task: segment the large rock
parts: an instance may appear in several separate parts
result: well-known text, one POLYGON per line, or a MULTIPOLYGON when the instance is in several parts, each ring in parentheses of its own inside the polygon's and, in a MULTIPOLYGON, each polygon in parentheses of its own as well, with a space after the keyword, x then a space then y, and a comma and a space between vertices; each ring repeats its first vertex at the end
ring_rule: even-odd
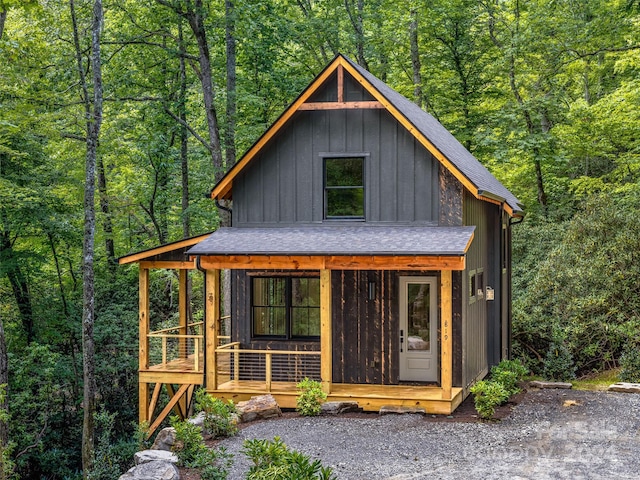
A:
POLYGON ((152 462, 141 464, 134 467, 119 477, 119 480, 179 480, 180 476, 176 467, 171 463, 163 461, 152 461, 152 462))
POLYGON ((178 457, 173 453, 169 451, 163 450, 143 450, 145 451, 140 451, 134 454, 134 465, 140 465, 145 463, 149 463, 153 461, 163 461, 176 464, 178 463, 178 457))
POLYGON ((168 427, 161 430, 156 437, 154 443, 151 448, 153 450, 159 450, 172 451, 173 447, 175 443, 176 433, 175 429, 172 427, 168 427))
POLYGON ((608 387, 608 391, 628 393, 640 393, 640 383, 633 383, 620 382, 613 384, 608 387))
POLYGON ((282 413, 280 408, 272 395, 268 394, 266 395, 254 396, 248 401, 239 402, 236 406, 241 422, 247 422, 259 419, 263 419, 282 416, 282 413))
POLYGON ((560 382, 538 381, 531 381, 528 386, 532 388, 547 389, 571 389, 573 384, 566 382, 560 382))
POLYGON ((326 402, 322 404, 321 408, 321 412, 324 414, 335 415, 344 413, 355 412, 361 412, 362 410, 356 401, 338 401, 334 402, 326 402))

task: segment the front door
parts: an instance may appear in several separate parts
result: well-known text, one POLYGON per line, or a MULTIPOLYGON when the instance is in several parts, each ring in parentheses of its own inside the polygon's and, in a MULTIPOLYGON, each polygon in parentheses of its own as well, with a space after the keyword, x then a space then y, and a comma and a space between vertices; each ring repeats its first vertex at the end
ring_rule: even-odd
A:
POLYGON ((400 277, 399 287, 400 309, 400 381, 436 382, 438 378, 437 343, 437 279, 433 277, 406 277, 400 277))

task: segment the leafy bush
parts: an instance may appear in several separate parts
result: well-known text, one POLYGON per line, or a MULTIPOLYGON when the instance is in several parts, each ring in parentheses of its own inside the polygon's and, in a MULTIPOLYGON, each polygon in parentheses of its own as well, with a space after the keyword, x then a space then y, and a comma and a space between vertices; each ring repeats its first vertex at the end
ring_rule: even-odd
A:
POLYGON ((302 416, 316 416, 320 414, 322 402, 327 398, 327 394, 323 390, 320 382, 305 378, 296 385, 299 392, 299 395, 296 402, 296 409, 302 416))
POLYGON ((97 443, 94 456, 94 462, 93 467, 86 477, 90 480, 110 480, 118 477, 132 466, 133 462, 133 456, 138 449, 138 442, 136 438, 129 440, 114 440, 114 425, 117 414, 115 413, 111 414, 105 411, 101 411, 95 414, 95 423, 97 434, 97 443))
POLYGON ((220 399, 215 398, 208 394, 205 389, 199 389, 196 393, 195 401, 197 410, 205 413, 204 424, 205 430, 215 437, 226 437, 235 435, 238 431, 237 424, 237 411, 231 399, 227 404, 220 399))
POLYGON ((176 443, 174 447, 174 451, 178 457, 180 465, 190 468, 199 468, 202 480, 223 480, 227 478, 229 469, 232 462, 232 456, 222 448, 218 450, 206 447, 199 427, 187 421, 181 420, 175 416, 171 418, 171 425, 176 429, 176 443))
POLYGON ((640 383, 640 346, 633 344, 629 344, 625 349, 620 359, 620 366, 623 367, 619 376, 620 380, 625 382, 640 383))
POLYGON ((476 410, 482 419, 488 419, 492 417, 495 412, 495 408, 505 402, 509 398, 509 394, 504 385, 498 382, 490 380, 484 380, 478 382, 469 389, 474 396, 474 402, 476 410))
POLYGON ((499 364, 491 368, 491 379, 502 384, 510 397, 511 396, 521 391, 517 383, 528 373, 528 369, 518 360, 504 360, 499 364))
POLYGON ((573 357, 571 353, 564 343, 560 342, 553 342, 549 348, 544 361, 543 375, 546 379, 556 381, 568 381, 575 378, 576 366, 573 361, 573 357))
POLYGON ((331 467, 323 467, 319 460, 311 461, 310 457, 299 452, 290 449, 276 436, 273 441, 256 439, 252 440, 245 440, 242 451, 253 463, 247 475, 247 480, 293 479, 300 480, 332 480, 336 479, 331 467))
POLYGON ((640 196, 631 190, 627 193, 603 193, 587 199, 571 220, 553 227, 546 223, 526 226, 527 221, 514 229, 514 304, 513 326, 514 354, 521 358, 529 357, 532 370, 538 374, 543 373, 547 353, 556 339, 555 332, 560 330, 566 340, 565 346, 571 354, 578 374, 613 368, 626 346, 637 334, 640 305, 640 264, 637 253, 640 249, 640 224, 637 220, 637 213, 640 209, 640 196))

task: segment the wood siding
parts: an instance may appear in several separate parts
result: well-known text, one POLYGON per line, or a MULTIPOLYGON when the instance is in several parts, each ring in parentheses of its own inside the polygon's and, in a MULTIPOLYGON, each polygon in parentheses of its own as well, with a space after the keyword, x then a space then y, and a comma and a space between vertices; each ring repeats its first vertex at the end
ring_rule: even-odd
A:
MULTIPOLYGON (((439 272, 363 271, 332 271, 332 348, 333 356, 332 383, 393 385, 398 383, 399 316, 398 293, 400 276, 428 276, 440 278, 439 272), (368 300, 368 282, 375 282, 376 295, 374 300, 368 300)), ((234 270, 232 274, 233 316, 232 340, 239 342, 243 348, 259 349, 319 351, 320 341, 281 340, 251 339, 250 271, 234 270)), ((461 344, 456 335, 456 325, 460 320, 453 320, 454 346, 454 386, 460 386, 461 357, 461 344)), ((453 301, 454 319, 460 319, 460 272, 454 272, 453 301)), ((260 376, 262 366, 257 366, 256 375, 260 376)), ((271 274, 286 274, 289 272, 279 271, 271 274)), ((441 323, 438 317, 438 332, 441 323)))
MULTIPOLYGON (((323 157, 342 154, 361 155, 365 158, 365 217, 367 222, 437 225, 439 220, 439 162, 403 127, 384 109, 365 109, 360 110, 302 111, 297 113, 264 150, 234 181, 233 194, 233 225, 239 227, 245 226, 286 225, 323 222, 324 199, 323 157)), ((348 86, 354 81, 345 74, 348 100, 367 99, 360 86, 348 86)), ((324 89, 316 95, 315 101, 327 99, 334 88, 324 89)))
POLYGON ((467 255, 467 265, 463 275, 463 292, 462 307, 463 311, 462 328, 463 356, 463 386, 466 387, 487 373, 490 367, 500 361, 501 353, 502 324, 501 317, 502 274, 500 262, 501 228, 501 217, 500 206, 478 200, 465 191, 463 220, 464 225, 476 225, 474 240, 467 255), (470 297, 470 272, 482 269, 484 296, 473 301, 470 297), (486 300, 486 286, 494 288, 495 300, 491 301, 486 300))

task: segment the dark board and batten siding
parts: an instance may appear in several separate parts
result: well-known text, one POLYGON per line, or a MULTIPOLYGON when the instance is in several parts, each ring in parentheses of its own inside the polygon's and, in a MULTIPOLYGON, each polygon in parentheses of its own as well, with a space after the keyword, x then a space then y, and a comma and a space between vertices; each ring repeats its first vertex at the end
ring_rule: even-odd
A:
POLYGON ((463 311, 462 336, 464 348, 464 358, 463 383, 465 387, 486 374, 492 365, 499 363, 501 356, 501 278, 502 272, 500 258, 501 223, 500 209, 498 205, 480 201, 467 192, 464 193, 464 225, 475 225, 474 239, 467 255, 467 265, 462 277, 463 289, 462 307, 463 311), (482 269, 484 291, 488 285, 493 288, 496 300, 490 301, 484 296, 471 302, 469 288, 470 279, 469 272, 482 269))
MULTIPOLYGON (((286 127, 280 131, 265 150, 234 181, 233 193, 234 227, 319 223, 323 221, 324 199, 323 156, 344 154, 365 156, 365 216, 368 223, 414 223, 437 225, 439 220, 439 162, 403 127, 384 109, 359 110, 304 111, 296 113, 286 127)), ((370 100, 362 87, 347 80, 347 100, 370 100)), ((325 92, 321 92, 312 101, 326 101, 336 87, 330 87, 325 92)))

